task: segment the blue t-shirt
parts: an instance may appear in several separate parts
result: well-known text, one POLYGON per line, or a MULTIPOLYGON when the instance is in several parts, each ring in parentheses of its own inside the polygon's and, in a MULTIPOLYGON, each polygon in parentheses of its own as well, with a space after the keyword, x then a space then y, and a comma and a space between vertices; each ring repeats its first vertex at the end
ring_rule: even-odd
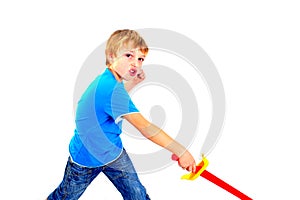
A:
POLYGON ((133 103, 122 82, 118 82, 108 68, 103 73, 96 78, 89 86, 83 94, 77 105, 75 121, 76 123, 76 127, 73 138, 71 140, 69 147, 70 154, 73 161, 83 166, 92 167, 102 166, 115 160, 122 153, 123 147, 120 135, 122 131, 122 116, 130 113, 139 112, 133 103))

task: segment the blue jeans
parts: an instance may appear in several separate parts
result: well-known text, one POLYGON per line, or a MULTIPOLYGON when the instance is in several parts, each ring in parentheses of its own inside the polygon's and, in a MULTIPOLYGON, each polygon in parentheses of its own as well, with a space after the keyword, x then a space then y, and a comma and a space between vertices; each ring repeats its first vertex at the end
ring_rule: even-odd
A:
POLYGON ((80 198, 80 197, 89 185, 97 176, 102 171, 114 185, 121 194, 124 200, 150 200, 145 188, 141 183, 139 179, 132 163, 128 155, 124 149, 122 153, 118 159, 113 162, 101 167, 91 168, 80 166, 73 162, 69 159, 67 163, 63 179, 59 186, 48 196, 48 200, 76 200, 80 198))

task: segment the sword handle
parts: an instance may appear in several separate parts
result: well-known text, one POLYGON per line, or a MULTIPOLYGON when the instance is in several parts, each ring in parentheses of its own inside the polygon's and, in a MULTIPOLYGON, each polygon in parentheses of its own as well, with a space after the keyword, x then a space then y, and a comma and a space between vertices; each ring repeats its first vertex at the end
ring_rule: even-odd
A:
POLYGON ((171 159, 175 161, 178 161, 179 159, 179 157, 177 155, 173 154, 172 153, 171 159))

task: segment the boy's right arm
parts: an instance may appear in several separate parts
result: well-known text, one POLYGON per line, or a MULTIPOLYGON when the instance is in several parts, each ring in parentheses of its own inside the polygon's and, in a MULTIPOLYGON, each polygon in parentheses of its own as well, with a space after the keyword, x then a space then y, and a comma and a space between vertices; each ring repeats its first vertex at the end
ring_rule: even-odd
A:
POLYGON ((156 126, 147 120, 139 113, 130 113, 132 114, 125 115, 124 118, 140 131, 142 135, 151 141, 164 148, 168 150, 179 157, 178 163, 184 170, 195 172, 196 170, 196 165, 195 161, 193 157, 187 149, 172 138, 168 135, 161 129, 156 126))

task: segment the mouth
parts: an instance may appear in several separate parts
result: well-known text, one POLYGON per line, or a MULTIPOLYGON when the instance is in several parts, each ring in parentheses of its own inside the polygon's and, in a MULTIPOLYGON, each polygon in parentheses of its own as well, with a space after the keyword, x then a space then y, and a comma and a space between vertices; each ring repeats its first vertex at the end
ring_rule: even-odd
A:
POLYGON ((129 72, 130 76, 135 76, 137 74, 137 70, 135 69, 130 69, 129 72))

